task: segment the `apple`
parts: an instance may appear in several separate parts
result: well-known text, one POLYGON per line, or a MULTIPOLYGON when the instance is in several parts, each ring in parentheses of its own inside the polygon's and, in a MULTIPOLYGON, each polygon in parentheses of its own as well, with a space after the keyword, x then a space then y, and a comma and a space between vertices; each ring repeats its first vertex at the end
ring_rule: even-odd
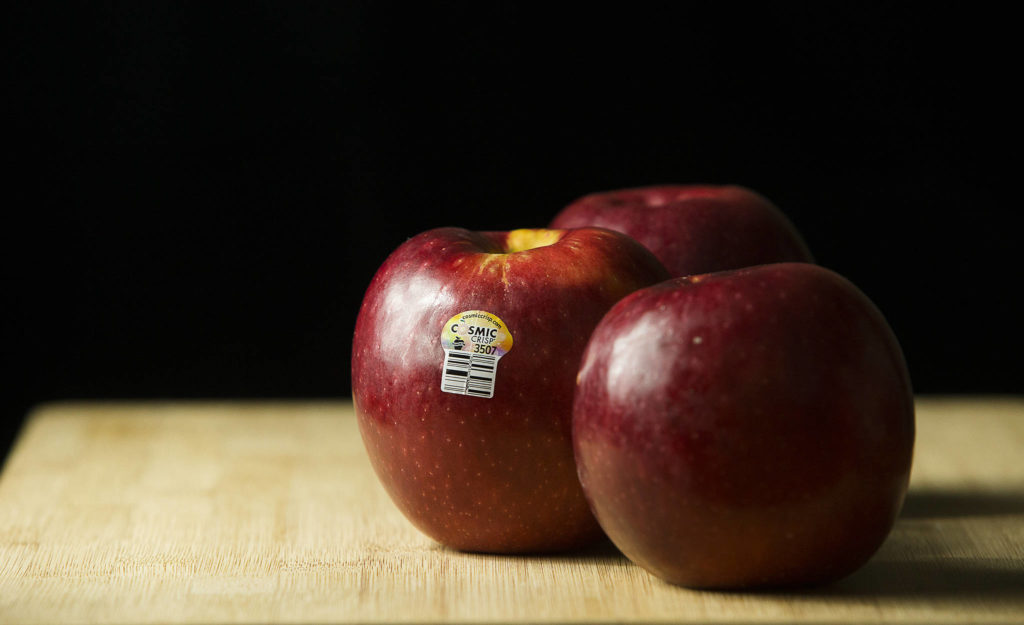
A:
POLYGON ((583 357, 574 403, 573 440, 581 483, 596 516, 608 536, 626 556, 660 578, 686 587, 732 589, 809 585, 839 579, 863 565, 886 538, 902 505, 910 474, 915 427, 911 385, 900 346, 882 314, 862 292, 836 272, 808 263, 781 263, 675 279, 636 292, 615 305, 596 328, 583 357))
POLYGON ((733 185, 664 185, 595 193, 582 197, 564 208, 551 223, 551 228, 604 227, 628 234, 650 249, 674 276, 701 274, 775 262, 813 262, 813 258, 800 234, 783 213, 765 197, 747 188, 733 185))
POLYGON ((589 509, 576 475, 571 438, 572 400, 580 359, 592 329, 615 302, 633 291, 669 279, 667 272, 650 252, 625 235, 605 229, 515 230, 508 232, 474 232, 457 228, 438 228, 409 239, 387 258, 368 287, 355 326, 352 359, 352 390, 360 431, 373 468, 396 505, 417 528, 438 542, 459 550, 502 553, 555 551, 577 548, 603 536, 589 509))

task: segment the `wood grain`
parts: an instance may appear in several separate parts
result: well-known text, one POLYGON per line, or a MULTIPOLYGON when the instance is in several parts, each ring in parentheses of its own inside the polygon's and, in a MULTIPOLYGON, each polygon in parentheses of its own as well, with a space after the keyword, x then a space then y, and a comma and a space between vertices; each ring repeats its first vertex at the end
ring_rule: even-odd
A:
POLYGON ((396 511, 371 471, 348 403, 87 403, 46 405, 32 414, 0 478, 0 623, 261 623, 458 621, 487 622, 779 622, 1024 623, 1024 398, 921 398, 918 402, 918 435, 911 493, 897 527, 878 554, 860 571, 833 586, 792 593, 714 593, 675 588, 648 575, 607 545, 582 553, 545 557, 501 557, 451 552, 421 535, 396 511))

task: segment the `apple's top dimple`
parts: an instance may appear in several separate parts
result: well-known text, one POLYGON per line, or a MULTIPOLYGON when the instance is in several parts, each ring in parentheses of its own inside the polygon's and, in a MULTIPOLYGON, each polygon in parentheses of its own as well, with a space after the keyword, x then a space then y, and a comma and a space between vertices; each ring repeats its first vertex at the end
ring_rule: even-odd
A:
POLYGON ((505 253, 513 253, 525 251, 551 245, 559 241, 565 235, 565 230, 551 229, 524 229, 513 230, 508 232, 505 243, 505 253))

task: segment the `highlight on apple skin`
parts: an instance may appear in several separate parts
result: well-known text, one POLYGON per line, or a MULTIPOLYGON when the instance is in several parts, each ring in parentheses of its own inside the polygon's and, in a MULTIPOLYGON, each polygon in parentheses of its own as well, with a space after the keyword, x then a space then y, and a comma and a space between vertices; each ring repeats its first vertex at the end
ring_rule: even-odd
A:
POLYGON ((360 432, 373 467, 395 504, 416 527, 438 542, 459 550, 507 553, 557 551, 583 546, 602 537, 578 482, 571 443, 572 399, 581 356, 592 329, 613 304, 633 291, 669 279, 667 271, 647 249, 625 235, 599 228, 473 232, 457 228, 439 228, 414 236, 394 251, 378 270, 365 295, 355 326, 352 357, 352 390, 360 432))
POLYGON ((578 199, 561 210, 551 222, 551 228, 604 227, 630 235, 653 252, 674 277, 707 273, 777 262, 814 262, 813 257, 800 233, 778 207, 763 196, 745 187, 734 185, 660 185, 593 193, 578 199))
POLYGON ((800 586, 834 581, 855 571, 875 553, 892 528, 906 493, 911 468, 915 428, 912 389, 900 345, 879 309, 849 281, 828 269, 805 263, 782 263, 672 280, 631 294, 612 308, 593 333, 582 362, 574 406, 573 437, 580 480, 601 527, 626 556, 660 578, 687 587, 729 589, 800 586))

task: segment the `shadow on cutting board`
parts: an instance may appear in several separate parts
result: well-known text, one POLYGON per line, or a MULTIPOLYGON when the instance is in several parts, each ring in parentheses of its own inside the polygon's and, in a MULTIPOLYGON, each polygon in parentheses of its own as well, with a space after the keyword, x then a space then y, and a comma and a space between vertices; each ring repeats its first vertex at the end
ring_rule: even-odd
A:
POLYGON ((848 596, 893 597, 897 598, 916 597, 931 599, 945 598, 960 599, 972 597, 979 598, 1024 598, 1024 569, 1007 558, 976 559, 954 558, 945 560, 897 561, 871 561, 861 570, 816 594, 837 597, 848 596))
POLYGON ((1024 493, 1011 491, 991 491, 985 492, 949 490, 927 490, 915 491, 908 492, 901 514, 901 518, 909 519, 928 518, 940 518, 1018 514, 1024 514, 1024 493))
POLYGON ((547 552, 539 553, 520 553, 509 556, 501 554, 492 554, 481 552, 466 552, 453 550, 445 546, 435 543, 433 547, 439 551, 457 554, 461 557, 498 558, 504 558, 511 557, 518 560, 531 560, 536 559, 554 563, 574 562, 581 563, 585 562, 601 564, 601 565, 632 564, 611 541, 605 538, 592 545, 576 550, 552 553, 547 552))

